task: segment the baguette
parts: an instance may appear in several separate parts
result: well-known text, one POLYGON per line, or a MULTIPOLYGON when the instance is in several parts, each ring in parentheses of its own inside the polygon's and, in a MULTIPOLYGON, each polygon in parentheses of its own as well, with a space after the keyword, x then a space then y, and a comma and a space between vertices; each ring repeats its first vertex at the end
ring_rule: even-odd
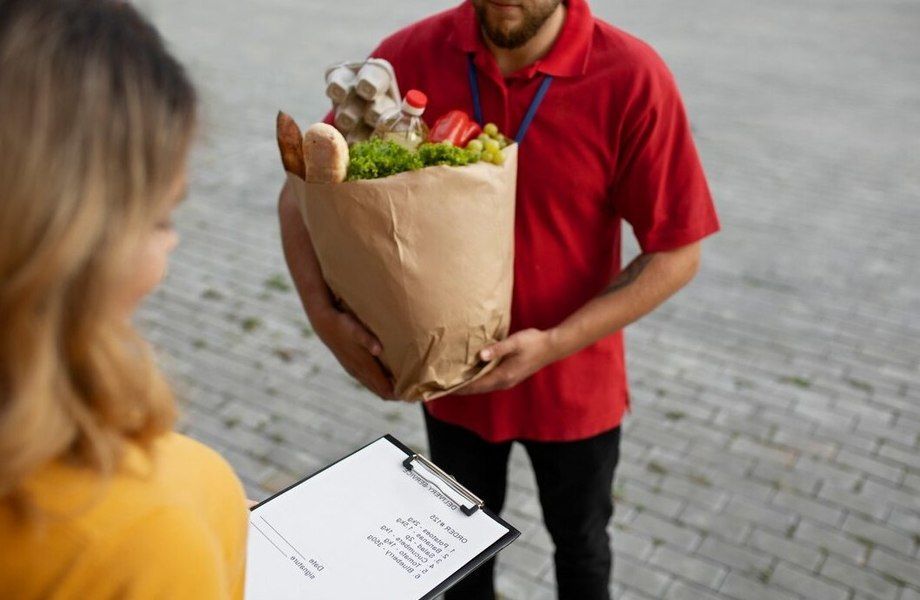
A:
POLYGON ((282 161, 285 171, 304 179, 306 175, 306 171, 302 143, 303 138, 300 129, 292 117, 279 110, 276 123, 277 140, 282 161))

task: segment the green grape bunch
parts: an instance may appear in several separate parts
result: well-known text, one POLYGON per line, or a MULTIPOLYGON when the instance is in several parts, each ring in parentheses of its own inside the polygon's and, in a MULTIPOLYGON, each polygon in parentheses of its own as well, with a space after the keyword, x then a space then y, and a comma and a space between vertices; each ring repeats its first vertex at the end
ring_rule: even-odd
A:
POLYGON ((487 162, 497 165, 503 165, 505 158, 502 150, 510 144, 510 140, 501 134, 497 126, 493 123, 489 123, 485 125, 482 133, 476 138, 467 143, 466 149, 476 155, 480 161, 487 162))

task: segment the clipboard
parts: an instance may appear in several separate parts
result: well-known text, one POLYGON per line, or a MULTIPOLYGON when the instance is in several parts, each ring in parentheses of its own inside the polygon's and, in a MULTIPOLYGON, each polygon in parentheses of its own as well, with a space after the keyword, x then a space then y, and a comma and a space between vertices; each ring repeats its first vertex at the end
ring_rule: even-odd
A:
POLYGON ((439 596, 520 536, 520 532, 485 506, 482 500, 425 457, 417 453, 388 433, 250 508, 250 540, 245 597, 255 600, 288 596, 321 600, 327 598, 383 598, 390 600, 431 600, 439 596), (363 481, 355 481, 357 473, 379 489, 365 489, 363 481), (343 530, 332 535, 335 519, 343 520, 343 530), (360 577, 371 577, 364 595, 360 577), (382 522, 375 534, 372 526, 382 522))

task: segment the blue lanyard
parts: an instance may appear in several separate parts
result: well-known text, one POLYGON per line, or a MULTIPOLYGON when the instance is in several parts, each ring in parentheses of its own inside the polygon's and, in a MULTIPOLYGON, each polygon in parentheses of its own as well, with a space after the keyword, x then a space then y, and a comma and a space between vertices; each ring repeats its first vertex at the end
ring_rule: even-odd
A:
MULTIPOLYGON (((553 79, 552 75, 545 75, 529 107, 514 139, 516 143, 520 144, 530 126, 539 106, 543 100, 553 79)), ((484 124, 479 84, 478 83, 477 70, 474 63, 474 59, 472 53, 468 57, 468 71, 469 83, 473 100, 475 121, 481 125, 484 124)))

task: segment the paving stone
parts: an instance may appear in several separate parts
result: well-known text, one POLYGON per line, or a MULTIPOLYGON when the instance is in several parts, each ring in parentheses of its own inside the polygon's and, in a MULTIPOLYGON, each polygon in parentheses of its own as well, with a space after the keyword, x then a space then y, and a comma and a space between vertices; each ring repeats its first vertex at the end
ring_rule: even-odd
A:
POLYGON ((689 551, 698 544, 701 537, 699 533, 692 529, 682 526, 676 522, 663 519, 647 512, 641 512, 630 525, 631 529, 655 540, 660 540, 664 543, 670 544, 689 551))
POLYGON ((796 459, 796 454, 794 450, 766 444, 760 443, 745 437, 737 437, 728 449, 732 452, 761 460, 769 460, 781 465, 790 465, 794 463, 796 459))
POLYGON ((653 598, 661 598, 672 578, 660 569, 650 567, 645 564, 633 561, 627 557, 619 557, 614 561, 613 576, 614 581, 626 587, 635 589, 653 598))
POLYGON ((779 466, 773 463, 761 462, 754 467, 752 476, 778 490, 793 490, 806 495, 813 495, 821 485, 820 480, 811 474, 798 472, 794 468, 779 466))
POLYGON ((894 599, 899 595, 899 586, 870 571, 839 560, 834 557, 828 557, 821 569, 821 574, 831 580, 863 592, 873 597, 881 600, 894 599))
POLYGON ((657 600, 652 596, 641 593, 631 589, 625 589, 622 593, 614 595, 612 592, 610 597, 617 598, 620 600, 657 600))
POLYGON ((712 589, 716 590, 728 571, 724 567, 708 560, 691 556, 683 552, 678 551, 666 545, 661 545, 655 551, 649 560, 649 565, 654 565, 663 570, 700 585, 712 589))
POLYGON ((230 420, 238 422, 251 430, 257 430, 265 425, 272 419, 272 415, 268 412, 260 411, 238 401, 234 400, 228 402, 221 408, 220 413, 225 420, 230 420))
POLYGON ((774 428, 770 424, 759 419, 754 419, 748 414, 738 414, 724 410, 719 412, 715 419, 715 425, 728 431, 732 431, 748 436, 755 441, 765 441, 769 439, 770 435, 774 428))
POLYGON ((752 533, 748 543, 754 548, 767 552, 780 559, 793 563, 810 570, 815 569, 823 559, 822 552, 801 544, 793 538, 780 537, 774 533, 760 529, 755 529, 752 533))
POLYGON ((526 578, 535 580, 539 579, 544 570, 552 567, 552 558, 545 553, 524 544, 513 544, 501 552, 498 561, 503 565, 512 570, 517 572, 526 578))
POLYGON ((873 435, 879 438, 883 444, 887 442, 895 442, 903 445, 910 446, 915 444, 917 439, 916 429, 894 427, 867 419, 865 420, 860 420, 855 431, 873 435))
POLYGON ((869 566, 884 574, 886 574, 899 580, 920 588, 920 563, 918 558, 904 555, 899 555, 882 548, 876 548, 872 552, 869 558, 869 566))
POLYGON ((798 595, 779 590, 776 586, 767 585, 753 579, 748 578, 732 572, 726 578, 719 590, 723 594, 737 600, 790 600, 801 599, 798 595))
POLYGON ((903 477, 904 469, 849 450, 845 448, 840 450, 835 459, 838 462, 845 465, 865 472, 871 477, 877 477, 886 480, 895 484, 899 483, 903 477))
POLYGON ((659 488, 670 495, 680 498, 706 508, 720 510, 727 501, 728 496, 724 491, 714 488, 711 483, 698 478, 692 481, 679 476, 665 476, 659 484, 659 488))
POLYGON ((500 596, 509 600, 518 600, 516 599, 528 600, 532 597, 545 590, 546 586, 539 581, 527 576, 522 575, 512 570, 507 569, 500 571, 496 570, 495 585, 496 591, 500 596))
POLYGON ((822 502, 790 492, 780 490, 772 497, 771 502, 774 506, 789 512, 793 512, 801 517, 816 520, 831 526, 837 526, 844 519, 844 511, 826 502, 822 502))
POLYGON ((858 539, 867 540, 872 543, 892 549, 903 554, 912 554, 915 546, 913 539, 906 535, 886 526, 863 519, 855 515, 849 515, 843 523, 842 531, 858 539))
MULTIPOLYGON (((813 434, 817 440, 825 440, 840 447, 844 446, 861 450, 868 453, 875 452, 881 445, 884 440, 872 434, 860 431, 854 431, 822 424, 818 424, 813 434)), ((831 455, 824 458, 833 458, 833 455, 831 455)))
POLYGON ((275 494, 287 488, 302 478, 302 476, 293 474, 282 470, 275 470, 260 481, 260 486, 265 495, 268 496, 275 494))
POLYGON ((655 548, 655 542, 652 538, 624 529, 615 529, 610 533, 611 545, 615 556, 628 555, 640 561, 645 561, 655 548))
POLYGON ((893 527, 910 535, 920 535, 920 513, 905 510, 896 508, 891 513, 886 522, 893 527))
POLYGON ((715 535, 731 542, 740 543, 747 537, 752 525, 745 519, 723 513, 711 512, 693 505, 687 505, 679 517, 681 522, 692 526, 707 535, 715 535))
POLYGON ((903 481, 903 488, 910 488, 919 492, 920 492, 920 474, 907 473, 903 481))
POLYGON ((872 502, 884 502, 892 506, 896 506, 912 510, 916 512, 920 512, 920 495, 916 494, 909 490, 902 489, 889 485, 879 483, 871 480, 867 480, 860 491, 860 495, 872 502))
POLYGON ((801 473, 813 476, 822 481, 846 489, 852 489, 862 479, 863 474, 855 469, 822 460, 816 460, 809 457, 802 457, 797 462, 796 467, 801 473))
POLYGON ((797 519, 796 515, 788 510, 783 511, 771 508, 767 505, 756 503, 742 497, 735 497, 730 500, 725 509, 725 513, 741 518, 749 522, 758 524, 776 531, 785 532, 796 523, 797 519))
POLYGON ((744 573, 753 574, 765 572, 773 561, 773 557, 769 554, 735 544, 713 537, 706 538, 697 551, 699 555, 709 558, 744 573))
POLYGON ((821 438, 811 431, 798 431, 786 429, 779 429, 774 433, 771 441, 776 444, 789 447, 794 448, 802 454, 825 459, 832 459, 839 450, 840 445, 838 442, 821 438))
POLYGON ((705 588, 679 581, 674 581, 664 596, 665 600, 711 600, 714 598, 726 598, 716 593, 710 588, 705 588))
POLYGON ((850 595, 850 591, 847 587, 831 583, 807 571, 792 566, 785 562, 780 562, 772 573, 771 582, 789 590, 797 593, 806 598, 819 598, 823 600, 847 600, 850 595))
POLYGON ((798 540, 806 546, 818 549, 824 552, 841 556, 853 564, 864 565, 869 549, 869 545, 842 534, 837 528, 831 528, 803 520, 796 528, 793 538, 798 540))
POLYGON ((900 600, 920 600, 920 589, 905 588, 902 593, 900 600))
POLYGON ((832 510, 844 510, 877 519, 884 519, 890 512, 889 502, 870 497, 864 491, 866 483, 858 494, 850 489, 840 487, 831 482, 824 482, 818 494, 818 500, 827 503, 832 510))
POLYGON ((640 484, 628 482, 623 488, 623 497, 632 504, 652 511, 660 516, 668 518, 673 518, 677 516, 683 505, 682 499, 671 497, 661 493, 657 493, 646 487, 640 484))

